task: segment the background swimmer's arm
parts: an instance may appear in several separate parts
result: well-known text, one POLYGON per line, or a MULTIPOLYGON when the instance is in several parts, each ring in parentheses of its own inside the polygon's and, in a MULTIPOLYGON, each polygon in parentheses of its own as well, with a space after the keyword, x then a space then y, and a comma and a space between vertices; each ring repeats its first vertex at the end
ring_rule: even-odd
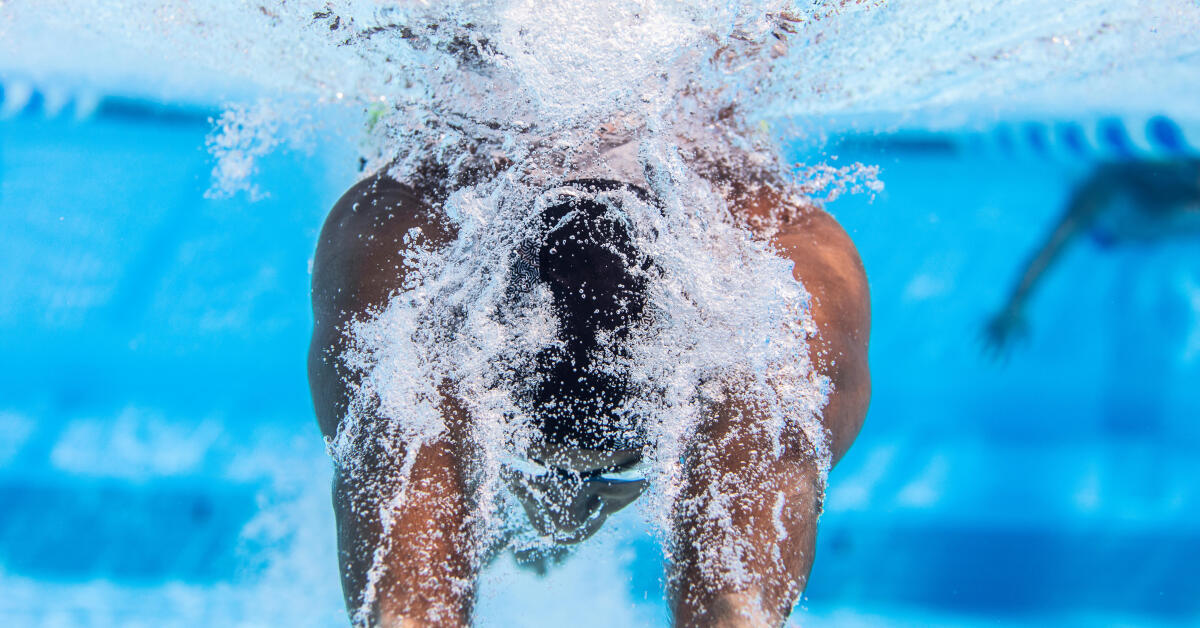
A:
MULTIPOLYGON (((451 438, 422 447, 411 470, 400 469, 406 443, 388 441, 387 447, 365 443, 355 455, 361 466, 351 474, 337 467, 332 494, 337 518, 339 557, 346 606, 358 623, 399 626, 405 617, 427 618, 432 613, 439 614, 446 625, 467 625, 473 581, 462 460, 457 439, 451 438), (395 499, 404 490, 404 500, 395 499)), ((331 211, 321 233, 313 265, 313 299, 314 329, 309 356, 309 380, 318 421, 325 437, 335 438, 358 374, 345 370, 340 359, 349 341, 344 332, 351 321, 385 305, 390 295, 404 285, 405 274, 401 256, 405 235, 414 227, 422 229, 422 242, 435 247, 453 237, 431 213, 418 191, 380 176, 363 181, 347 192, 331 211)), ((448 398, 443 405, 448 426, 462 425, 462 411, 448 398)))
MULTIPOLYGON (((678 540, 673 605, 676 626, 781 625, 805 588, 814 558, 816 532, 823 487, 819 461, 806 437, 797 430, 784 434, 782 456, 769 456, 773 446, 766 425, 767 412, 738 401, 728 401, 717 408, 711 424, 705 426, 691 455, 675 529, 678 540)), ((867 355, 870 327, 870 306, 867 279, 852 241, 831 216, 820 210, 811 210, 776 236, 776 246, 795 264, 794 273, 813 296, 813 316, 819 332, 809 343, 815 368, 830 377, 834 386, 820 418, 830 437, 833 461, 840 459, 856 437, 865 417, 871 389, 867 355)))
POLYGON ((1044 242, 1029 259, 1002 309, 991 320, 985 330, 985 341, 990 349, 997 353, 1001 353, 1014 337, 1025 332, 1024 311, 1028 301, 1035 288, 1050 268, 1078 235, 1090 228, 1099 214, 1107 208, 1115 191, 1114 182, 1120 174, 1109 168, 1100 168, 1076 190, 1061 218, 1044 242))

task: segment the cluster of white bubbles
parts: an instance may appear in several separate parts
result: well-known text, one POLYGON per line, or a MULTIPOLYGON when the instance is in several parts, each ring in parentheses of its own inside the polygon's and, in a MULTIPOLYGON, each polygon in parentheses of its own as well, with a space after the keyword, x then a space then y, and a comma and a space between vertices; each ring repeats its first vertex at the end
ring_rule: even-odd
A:
MULTIPOLYGON (((405 287, 378 311, 359 313, 345 361, 357 375, 356 397, 330 448, 338 466, 354 474, 364 439, 391 440, 410 466, 418 444, 443 438, 448 428, 438 402, 445 381, 468 412, 478 451, 476 479, 483 537, 503 535, 509 523, 499 469, 532 438, 504 365, 527 363, 538 351, 561 340, 549 296, 535 289, 515 311, 507 300, 516 245, 533 237, 540 195, 600 160, 602 150, 618 137, 634 156, 639 182, 654 200, 618 192, 634 245, 655 270, 647 275, 648 315, 621 349, 601 358, 644 393, 629 402, 644 441, 651 519, 664 531, 680 491, 684 449, 724 384, 736 380, 774 433, 803 433, 826 468, 830 454, 819 417, 831 386, 810 360, 807 343, 815 332, 808 294, 770 242, 772 231, 812 205, 806 193, 855 189, 855 181, 878 190, 870 167, 810 168, 806 185, 781 161, 777 113, 887 110, 979 100, 1164 60, 1195 61, 1196 3, 1081 1, 1068 7, 1032 0, 953 0, 895 5, 851 0, 620 0, 594 3, 523 0, 233 0, 221 3, 155 0, 94 3, 0 1, 0 34, 16 47, 34 32, 68 32, 221 74, 275 96, 259 105, 230 107, 212 139, 218 191, 245 189, 255 161, 286 137, 319 125, 314 105, 349 106, 365 117, 364 172, 384 171, 401 183, 436 173, 449 192, 437 209, 456 227, 456 239, 442 248, 409 247, 405 287), (763 187, 775 190, 779 214, 749 221, 731 206, 763 187)), ((52 52, 25 47, 24 60, 53 68, 52 52)))

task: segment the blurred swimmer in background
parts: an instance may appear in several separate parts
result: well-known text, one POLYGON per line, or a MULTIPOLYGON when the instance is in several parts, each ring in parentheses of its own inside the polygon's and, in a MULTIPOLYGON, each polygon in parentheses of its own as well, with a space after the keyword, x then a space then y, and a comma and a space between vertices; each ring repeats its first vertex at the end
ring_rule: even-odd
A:
POLYGON ((989 322, 984 331, 985 349, 997 356, 1003 355, 1017 339, 1028 333, 1025 311, 1034 290, 1067 248, 1080 237, 1087 236, 1100 247, 1107 248, 1132 243, 1151 243, 1179 237, 1194 237, 1200 233, 1200 159, 1182 158, 1169 160, 1112 162, 1100 165, 1074 190, 1063 214, 1043 243, 1024 266, 1003 307, 989 322))
MULTIPOLYGON (((545 192, 539 228, 529 242, 512 242, 515 264, 499 271, 520 277, 513 285, 551 292, 562 343, 539 353, 532 368, 535 384, 523 400, 539 433, 525 455, 548 471, 542 475, 510 473, 509 483, 538 532, 558 543, 577 543, 594 533, 608 515, 639 497, 645 482, 604 478, 637 465, 647 444, 618 408, 637 390, 592 361, 599 335, 627 336, 649 310, 643 272, 655 262, 636 256, 621 202, 653 201, 630 144, 603 134, 596 167, 579 169, 545 192)), ((671 517, 679 540, 670 565, 674 622, 681 626, 781 626, 804 589, 813 562, 816 527, 824 490, 823 471, 806 434, 793 429, 782 434, 782 455, 773 456, 770 432, 756 425, 766 420, 768 410, 729 399, 713 406, 687 454, 682 500, 671 517), (708 505, 720 502, 727 519, 712 519, 708 505)), ((482 560, 471 549, 472 482, 467 470, 471 438, 466 408, 448 391, 438 403, 449 428, 444 438, 423 446, 407 475, 407 499, 391 509, 380 506, 378 484, 392 478, 396 459, 382 454, 367 461, 367 474, 352 476, 338 471, 334 489, 344 593, 351 612, 365 603, 371 607, 363 623, 394 626, 470 624, 475 579, 482 560)), ((445 247, 457 236, 440 208, 453 184, 443 180, 397 181, 380 172, 351 188, 331 210, 320 236, 314 264, 312 292, 315 322, 309 361, 312 392, 321 429, 328 439, 335 439, 360 378, 336 359, 351 343, 347 329, 353 320, 383 307, 390 297, 421 290, 406 273, 404 255, 416 247, 445 247)), ((812 295, 812 314, 817 330, 808 350, 818 371, 830 377, 830 393, 821 418, 835 463, 848 449, 862 425, 870 395, 867 349, 870 321, 867 279, 852 241, 832 217, 815 206, 793 214, 772 238, 776 249, 794 264, 794 275, 812 295)), ((710 171, 727 192, 731 210, 750 218, 775 212, 786 200, 779 184, 751 180, 750 173, 710 171)))

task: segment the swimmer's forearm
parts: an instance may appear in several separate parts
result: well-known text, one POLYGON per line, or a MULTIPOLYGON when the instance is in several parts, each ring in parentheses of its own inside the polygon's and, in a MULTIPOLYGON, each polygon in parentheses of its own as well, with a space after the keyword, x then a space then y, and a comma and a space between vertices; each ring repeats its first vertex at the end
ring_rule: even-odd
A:
POLYGON ((1077 194, 1055 228, 1027 263, 1020 278, 1013 288, 1002 312, 1006 315, 1017 317, 1024 309, 1035 288, 1048 271, 1079 233, 1090 226, 1107 202, 1108 190, 1101 182, 1093 181, 1087 184, 1077 194))
POLYGON ((1014 314, 1022 312, 1034 289, 1080 229, 1080 225, 1074 217, 1068 216, 1058 225, 1047 240, 1027 263, 1024 272, 1012 291, 1005 311, 1014 314))
POLYGON ((778 613, 770 613, 763 609, 761 590, 725 593, 714 597, 701 609, 692 608, 690 613, 682 614, 677 612, 674 625, 681 627, 703 626, 707 628, 740 628, 746 626, 780 626, 786 618, 778 613))
POLYGON ((334 504, 337 517, 340 560, 347 606, 355 626, 469 626, 475 568, 463 471, 458 463, 460 453, 453 443, 444 441, 421 446, 411 469, 405 472, 386 463, 354 474, 337 473, 334 485, 334 504))
MULTIPOLYGON (((347 538, 354 534, 339 516, 339 540, 343 577, 343 589, 352 624, 359 627, 431 626, 468 626, 473 594, 458 587, 457 582, 472 582, 468 557, 461 555, 461 548, 438 542, 439 538, 463 540, 456 530, 436 525, 426 514, 394 512, 400 527, 387 538, 380 538, 378 523, 373 521, 359 538, 347 538)), ((373 516, 358 512, 358 516, 373 516)))
POLYGON ((675 524, 676 548, 672 607, 675 626, 781 626, 805 587, 813 562, 817 521, 820 510, 822 484, 819 470, 809 445, 801 433, 784 434, 781 451, 776 449, 762 419, 763 410, 730 400, 717 409, 714 423, 699 434, 697 445, 690 459, 675 524))
POLYGON ((806 587, 813 563, 817 522, 820 511, 820 487, 815 467, 809 472, 777 469, 767 478, 759 478, 757 483, 784 489, 755 491, 752 487, 733 499, 738 503, 734 513, 728 519, 699 517, 690 521, 684 535, 692 540, 693 546, 680 548, 680 561, 672 606, 675 627, 780 626, 785 622, 795 603, 806 587))

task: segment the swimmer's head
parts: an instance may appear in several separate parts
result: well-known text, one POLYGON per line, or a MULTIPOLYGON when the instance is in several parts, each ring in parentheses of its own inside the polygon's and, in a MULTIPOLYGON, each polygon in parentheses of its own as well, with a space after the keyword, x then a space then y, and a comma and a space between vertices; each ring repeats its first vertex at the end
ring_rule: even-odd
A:
POLYGON ((631 391, 625 378, 601 367, 602 355, 619 355, 631 329, 642 321, 646 300, 648 263, 633 244, 627 215, 621 210, 617 197, 646 196, 639 190, 614 181, 575 181, 564 186, 566 194, 558 194, 540 215, 541 231, 536 243, 524 247, 532 275, 549 289, 558 320, 560 345, 547 348, 538 353, 525 404, 537 430, 550 443, 588 449, 616 450, 628 448, 634 428, 621 410, 631 391))

